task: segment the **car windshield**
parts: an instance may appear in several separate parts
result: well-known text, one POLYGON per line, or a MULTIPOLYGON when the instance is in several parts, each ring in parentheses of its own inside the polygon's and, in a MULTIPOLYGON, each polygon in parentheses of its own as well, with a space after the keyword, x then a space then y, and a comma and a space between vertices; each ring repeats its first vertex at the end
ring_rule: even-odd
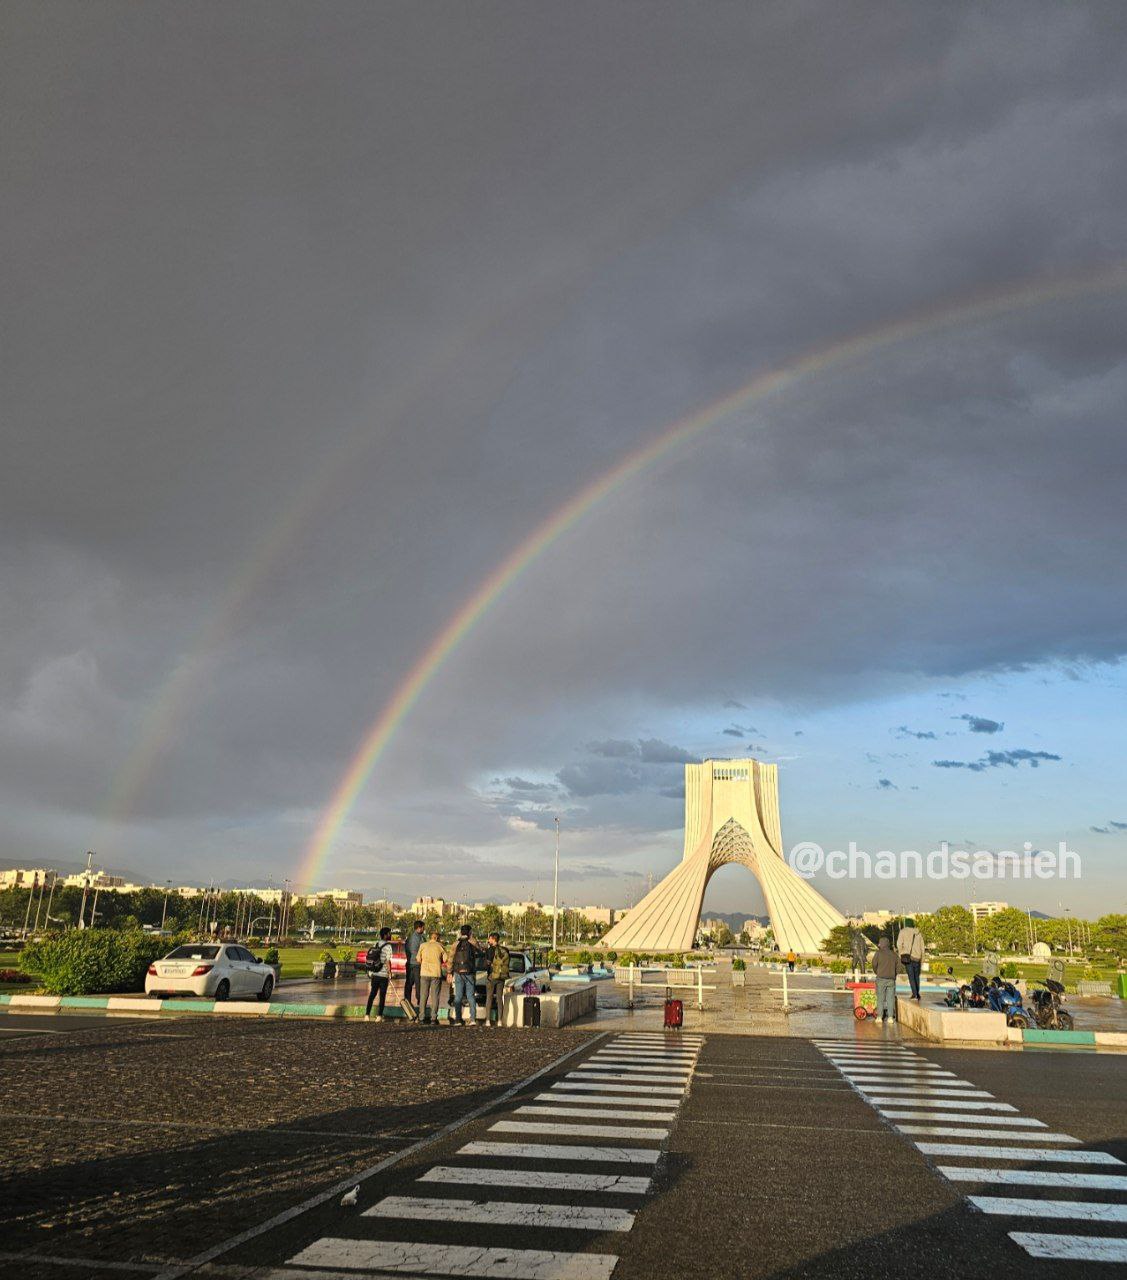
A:
POLYGON ((218 946, 210 946, 204 945, 198 946, 186 945, 175 948, 165 959, 172 960, 214 960, 218 956, 219 950, 218 946))

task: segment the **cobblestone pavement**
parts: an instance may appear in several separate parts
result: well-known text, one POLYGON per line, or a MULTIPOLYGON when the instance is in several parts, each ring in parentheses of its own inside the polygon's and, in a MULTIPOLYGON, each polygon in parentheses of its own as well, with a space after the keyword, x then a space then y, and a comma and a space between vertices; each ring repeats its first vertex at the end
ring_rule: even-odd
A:
POLYGON ((94 1029, 0 1041, 0 1065, 5 1085, 0 1110, 0 1202, 4 1207, 0 1276, 12 1280, 69 1280, 75 1276, 125 1274, 123 1263, 151 1275, 163 1263, 188 1257, 436 1131, 585 1042, 583 1032, 459 1030, 310 1022, 242 1022, 187 1018, 172 1024, 101 1023, 94 1029), (74 1267, 37 1261, 29 1255, 86 1260, 74 1267))

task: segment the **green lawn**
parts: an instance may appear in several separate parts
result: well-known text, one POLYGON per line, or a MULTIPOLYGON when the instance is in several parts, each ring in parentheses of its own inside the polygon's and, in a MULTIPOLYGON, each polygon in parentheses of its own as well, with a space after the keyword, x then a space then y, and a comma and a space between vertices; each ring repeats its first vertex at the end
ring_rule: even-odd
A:
MULTIPOLYGON (((966 981, 975 974, 982 971, 982 959, 962 961, 949 957, 930 957, 932 979, 941 982, 946 976, 946 970, 949 965, 954 971, 953 977, 959 981, 966 981)), ((1047 964, 1016 961, 1018 976, 1029 981, 1044 980, 1047 972, 1047 964)), ((1087 962, 1083 960, 1072 962, 1066 961, 1064 982, 1067 987, 1074 989, 1077 983, 1085 977, 1087 962)), ((1093 965, 1097 972, 1096 980, 1112 982, 1114 991, 1117 971, 1114 965, 1100 964, 1093 965)))

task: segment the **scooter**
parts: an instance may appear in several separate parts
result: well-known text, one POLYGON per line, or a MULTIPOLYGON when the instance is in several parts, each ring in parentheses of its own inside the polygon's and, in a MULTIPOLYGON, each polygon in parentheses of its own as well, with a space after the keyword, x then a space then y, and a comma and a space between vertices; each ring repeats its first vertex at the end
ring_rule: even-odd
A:
POLYGON ((1044 1029, 1072 1030, 1074 1025, 1072 1015, 1061 1008, 1064 985, 1053 979, 1046 979, 1043 983, 1038 981, 1031 995, 1032 1011, 1038 1027, 1044 1029))
POLYGON ((1021 994, 1012 983, 995 977, 991 979, 986 993, 989 1007, 994 1011, 1004 1014, 1008 1026, 1020 1028, 1032 1027, 1033 1019, 1024 1007, 1021 994))

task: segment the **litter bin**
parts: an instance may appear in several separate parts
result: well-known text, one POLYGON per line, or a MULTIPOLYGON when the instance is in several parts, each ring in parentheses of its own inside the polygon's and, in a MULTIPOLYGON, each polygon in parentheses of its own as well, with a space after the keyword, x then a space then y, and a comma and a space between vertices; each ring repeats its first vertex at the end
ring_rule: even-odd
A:
POLYGON ((869 1017, 876 1017, 876 987, 875 982, 847 982, 845 986, 853 992, 853 1012, 856 1019, 863 1020, 869 1017))
POLYGON ((1127 999, 1127 972, 1121 972, 1117 974, 1117 993, 1120 998, 1127 999))

